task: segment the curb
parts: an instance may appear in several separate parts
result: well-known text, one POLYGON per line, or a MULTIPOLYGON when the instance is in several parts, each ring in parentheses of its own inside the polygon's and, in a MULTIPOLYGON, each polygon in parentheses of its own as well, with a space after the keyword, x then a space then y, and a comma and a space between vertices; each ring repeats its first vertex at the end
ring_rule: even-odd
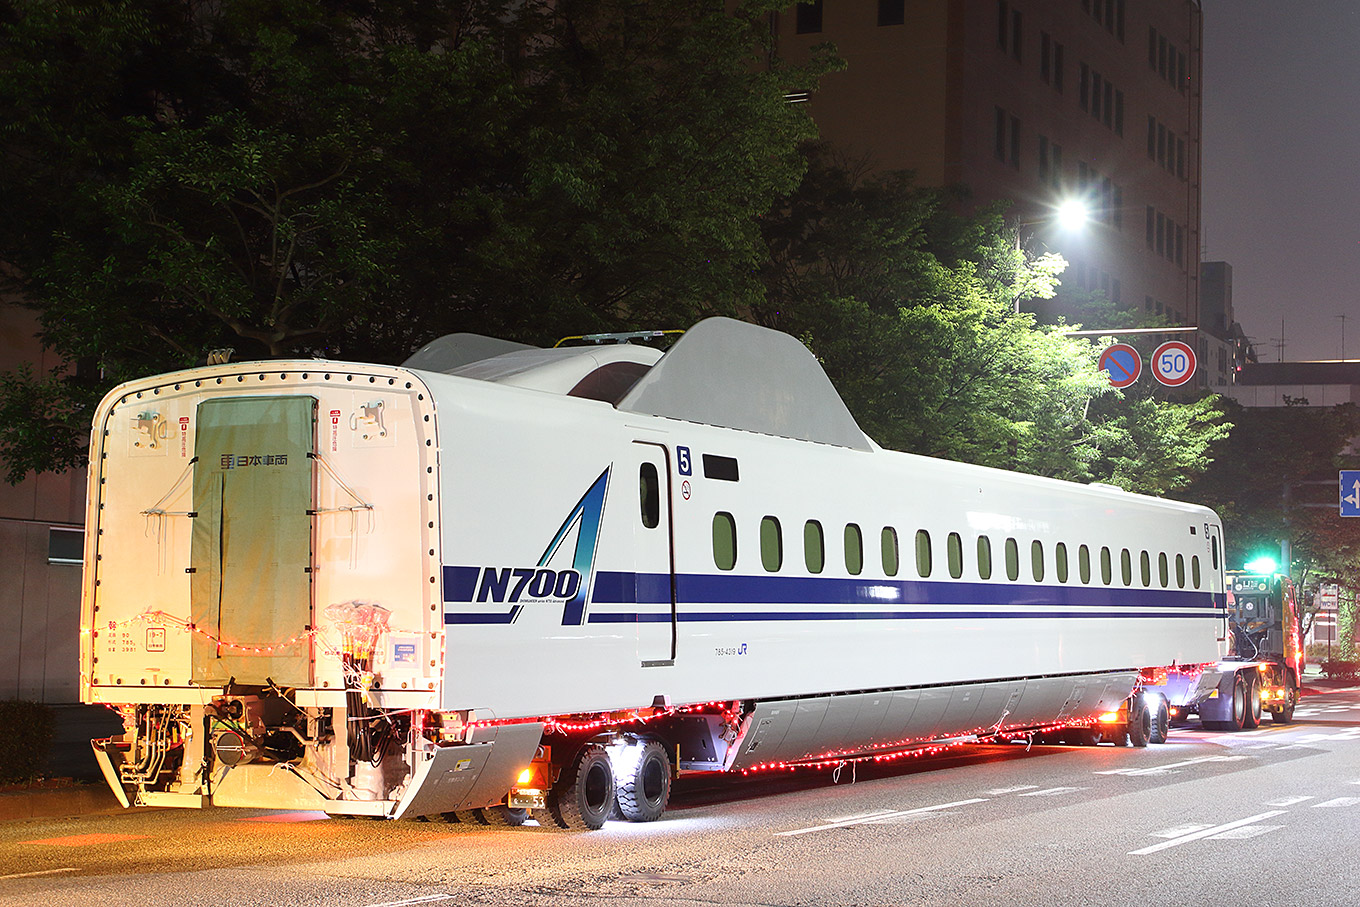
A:
POLYGON ((120 812, 124 809, 106 785, 84 785, 48 790, 25 790, 0 793, 0 821, 42 818, 59 818, 120 812))

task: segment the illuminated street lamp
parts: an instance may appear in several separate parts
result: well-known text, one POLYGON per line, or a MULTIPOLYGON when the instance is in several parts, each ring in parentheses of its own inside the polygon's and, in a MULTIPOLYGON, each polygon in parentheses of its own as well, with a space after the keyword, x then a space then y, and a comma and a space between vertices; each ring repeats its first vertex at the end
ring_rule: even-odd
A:
MULTIPOLYGON (((1033 219, 1017 221, 1015 239, 1017 252, 1022 251, 1021 241, 1024 228, 1050 224, 1054 224, 1065 232, 1075 232, 1083 229, 1090 218, 1090 213, 1086 202, 1080 198, 1072 197, 1064 200, 1050 209, 1046 215, 1033 219)), ((1014 312, 1020 313, 1020 301, 1017 295, 1014 304, 1014 312)))

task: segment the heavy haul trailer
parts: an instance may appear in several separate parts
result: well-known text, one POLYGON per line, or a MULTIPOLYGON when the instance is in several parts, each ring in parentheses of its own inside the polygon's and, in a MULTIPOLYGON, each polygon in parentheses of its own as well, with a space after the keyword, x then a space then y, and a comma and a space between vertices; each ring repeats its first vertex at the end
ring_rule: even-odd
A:
POLYGON ((938 739, 978 739, 1088 723, 1128 698, 1143 667, 1217 660, 1224 615, 1220 523, 1202 507, 881 450, 860 431, 812 356, 789 336, 720 318, 695 325, 666 354, 630 344, 545 350, 459 334, 430 344, 401 367, 311 360, 229 363, 135 381, 110 392, 94 417, 82 626, 82 698, 120 709, 125 733, 93 743, 105 775, 125 804, 299 808, 388 817, 451 814, 516 824, 533 808, 542 823, 598 827, 615 808, 630 820, 660 816, 676 772, 739 771, 904 753, 938 739))
POLYGON ((1266 713, 1274 723, 1291 723, 1298 699, 1304 663, 1295 588, 1287 574, 1243 570, 1226 573, 1229 655, 1214 663, 1185 665, 1155 674, 1144 687, 1150 695, 1161 693, 1170 722, 1180 724, 1197 715, 1207 729, 1232 731, 1257 728, 1266 713))

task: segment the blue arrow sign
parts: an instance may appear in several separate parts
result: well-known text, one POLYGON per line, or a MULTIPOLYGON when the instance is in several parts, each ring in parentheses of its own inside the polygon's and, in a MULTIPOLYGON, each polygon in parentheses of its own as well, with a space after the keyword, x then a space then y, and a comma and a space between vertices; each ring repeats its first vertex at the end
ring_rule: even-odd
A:
POLYGON ((1340 498, 1340 509, 1339 516, 1344 517, 1360 517, 1360 470, 1341 470, 1339 474, 1340 498))

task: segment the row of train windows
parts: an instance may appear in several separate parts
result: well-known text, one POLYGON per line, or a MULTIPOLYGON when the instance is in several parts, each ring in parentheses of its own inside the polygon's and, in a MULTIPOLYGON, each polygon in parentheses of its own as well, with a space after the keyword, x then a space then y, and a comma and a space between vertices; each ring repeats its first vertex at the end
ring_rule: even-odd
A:
MULTIPOLYGON (((716 566, 724 571, 735 569, 737 554, 737 530, 735 518, 728 512, 715 513, 712 526, 713 552, 716 566)), ((782 570, 785 556, 782 525, 776 517, 765 516, 760 523, 760 551, 763 568, 772 573, 782 570)), ((821 574, 826 568, 825 533, 821 522, 809 519, 803 526, 803 557, 808 573, 821 574)), ((1162 588, 1172 588, 1187 588, 1186 557, 1178 552, 1173 559, 1163 552, 1156 554, 1155 583, 1162 588)), ((849 523, 843 529, 843 548, 847 573, 860 576, 865 565, 863 532, 857 524, 849 523)), ((885 576, 896 577, 900 568, 899 538, 894 527, 884 527, 880 534, 881 567, 885 576)), ((922 529, 915 533, 915 570, 920 577, 929 578, 934 570, 934 549, 929 531, 922 529)), ((945 540, 945 561, 950 578, 962 579, 965 567, 964 542, 959 533, 950 532, 945 540)), ((1034 540, 1029 543, 1028 581, 1043 582, 1049 568, 1043 541, 1034 540)), ((993 573, 992 541, 985 534, 976 539, 975 567, 977 579, 990 580, 993 573)), ((1014 538, 1005 538, 1003 547, 1005 577, 1013 583, 1021 578, 1020 543, 1014 538)), ((1052 571, 1057 583, 1068 583, 1070 573, 1069 549, 1060 541, 1053 546, 1052 571)), ((1076 571, 1081 583, 1090 585, 1093 575, 1091 549, 1081 543, 1076 552, 1076 571)), ((1104 585, 1113 585, 1115 556, 1109 547, 1100 547, 1098 555, 1099 578, 1104 585)), ((1143 587, 1154 586, 1153 554, 1145 550, 1137 553, 1137 577, 1143 587)), ((1124 586, 1134 586, 1134 553, 1126 548, 1118 550, 1119 577, 1124 586)), ((1189 582, 1196 590, 1202 586, 1200 557, 1192 555, 1189 560, 1189 582)), ((1217 571, 1218 551, 1216 538, 1213 545, 1213 569, 1217 571)))

